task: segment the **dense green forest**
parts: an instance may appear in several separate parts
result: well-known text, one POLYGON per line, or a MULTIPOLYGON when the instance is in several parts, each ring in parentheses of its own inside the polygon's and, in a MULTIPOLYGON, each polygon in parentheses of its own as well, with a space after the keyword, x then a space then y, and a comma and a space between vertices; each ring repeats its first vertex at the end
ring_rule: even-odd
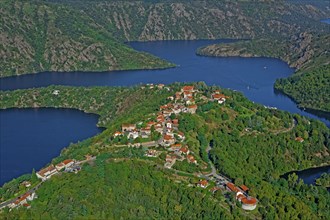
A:
POLYGON ((328 112, 330 112, 330 64, 309 70, 301 71, 300 73, 288 78, 284 79, 278 79, 275 84, 275 88, 283 91, 295 100, 301 108, 307 108, 321 110, 328 112))
POLYGON ((148 54, 135 51, 122 42, 138 40, 142 41, 153 40, 202 39, 231 38, 242 39, 251 38, 255 39, 272 37, 280 39, 286 39, 304 30, 322 33, 327 30, 326 24, 319 24, 319 19, 329 17, 329 11, 314 5, 285 2, 243 1, 155 1, 90 1, 86 0, 64 1, 50 1, 34 0, 33 2, 20 0, 5 0, 0 2, 0 25, 1 41, 0 50, 3 60, 0 70, 0 77, 47 71, 103 71, 133 69, 166 68, 174 65, 148 54))
MULTIPOLYGON (((90 111, 86 104, 91 98, 87 94, 92 90, 99 91, 91 107, 100 106, 94 112, 105 118, 112 118, 103 125, 107 128, 103 133, 82 142, 71 145, 62 151, 60 156, 53 159, 53 164, 68 158, 83 159, 86 154, 97 155, 97 161, 84 165, 78 174, 63 173, 44 183, 37 192, 38 198, 33 200, 31 209, 19 208, 9 212, 5 209, 0 216, 6 219, 24 218, 41 219, 50 218, 61 219, 66 217, 83 219, 100 218, 116 219, 121 218, 157 218, 176 219, 180 218, 203 219, 263 218, 268 219, 329 219, 330 195, 322 183, 318 186, 307 185, 294 174, 285 179, 280 177, 287 172, 304 169, 329 163, 330 139, 330 131, 323 123, 279 110, 269 109, 248 100, 240 93, 222 89, 222 93, 230 98, 222 105, 208 101, 199 101, 197 114, 180 114, 178 118, 180 122, 178 129, 186 134, 185 142, 201 164, 210 160, 215 164, 217 170, 230 178, 237 184, 246 184, 250 189, 250 194, 259 200, 257 209, 251 212, 243 212, 235 202, 232 194, 221 191, 214 194, 196 187, 198 179, 192 174, 203 168, 189 166, 183 162, 174 167, 185 172, 181 174, 163 168, 164 155, 157 158, 145 158, 144 153, 147 149, 139 148, 116 147, 113 143, 112 134, 119 129, 122 123, 134 123, 147 120, 159 110, 159 106, 168 103, 167 97, 180 90, 183 84, 173 84, 168 86, 170 91, 163 89, 151 89, 138 86, 131 88, 117 87, 80 88, 56 86, 34 89, 0 92, 1 108, 24 107, 31 107, 36 103, 41 107, 58 107, 64 106, 90 111), (47 101, 55 89, 60 91, 61 100, 55 105, 47 101), (209 157, 204 151, 209 144, 212 148, 209 157), (304 142, 296 142, 295 137, 302 137, 304 142), (126 102, 127 94, 131 94, 129 101, 126 102), (113 110, 109 114, 109 106, 113 106, 113 110), (73 103, 82 103, 80 106, 73 103)), ((33 174, 5 184, 0 190, 2 196, 9 197, 17 191, 19 180, 34 178, 33 174)), ((202 82, 194 84, 204 97, 209 97, 218 87, 207 86, 202 82)))

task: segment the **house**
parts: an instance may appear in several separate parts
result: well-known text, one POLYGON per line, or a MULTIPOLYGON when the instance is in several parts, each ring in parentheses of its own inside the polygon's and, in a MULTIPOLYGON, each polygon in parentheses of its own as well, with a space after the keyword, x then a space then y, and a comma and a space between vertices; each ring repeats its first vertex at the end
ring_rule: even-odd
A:
POLYGON ((241 192, 237 192, 236 196, 236 200, 238 200, 242 205, 242 209, 247 210, 253 210, 255 209, 257 205, 257 201, 256 199, 252 197, 246 196, 241 192))
POLYGON ((186 147, 181 147, 179 151, 181 154, 188 155, 190 152, 188 148, 186 147))
POLYGON ((176 114, 177 114, 181 113, 182 109, 180 106, 176 106, 178 107, 173 108, 173 113, 176 114))
POLYGON ((14 208, 18 206, 26 204, 28 201, 32 201, 35 197, 35 193, 34 192, 32 193, 26 193, 20 197, 11 204, 9 206, 10 208, 14 208))
POLYGON ((163 89, 165 85, 163 84, 159 84, 157 85, 158 89, 163 89))
POLYGON ((27 181, 24 181, 20 184, 26 187, 27 188, 31 186, 31 182, 27 181))
POLYGON ((179 151, 181 149, 182 145, 180 144, 175 144, 171 145, 171 147, 169 149, 169 151, 179 151))
POLYGON ((176 92, 175 94, 175 98, 176 100, 180 100, 181 98, 181 93, 180 92, 176 92))
POLYGON ((155 129, 157 132, 161 133, 163 131, 163 127, 161 123, 157 123, 155 129))
POLYGON ((158 115, 156 120, 158 121, 156 122, 164 123, 165 122, 165 118, 163 114, 159 115, 158 115))
POLYGON ((116 131, 113 136, 113 137, 117 137, 122 135, 122 132, 116 131))
POLYGON ((195 101, 192 97, 190 100, 189 98, 186 102, 186 105, 191 105, 195 104, 195 101))
POLYGON ((164 110, 168 109, 168 105, 162 105, 161 107, 160 105, 160 110, 164 110))
POLYGON ((59 90, 54 90, 52 93, 52 94, 57 96, 57 94, 58 96, 60 91, 59 90))
POLYGON ((65 166, 66 168, 71 166, 74 165, 75 161, 71 159, 67 159, 62 162, 65 166))
POLYGON ((240 192, 240 191, 233 183, 229 182, 227 183, 226 184, 226 189, 229 191, 236 192, 240 192))
POLYGON ((150 121, 147 123, 147 127, 151 128, 153 126, 157 123, 156 122, 150 121))
POLYGON ((191 105, 187 107, 187 111, 192 114, 195 114, 197 109, 197 105, 191 105))
POLYGON ((186 139, 185 138, 185 137, 184 133, 179 131, 177 135, 179 139, 180 138, 182 140, 186 139))
POLYGON ((174 144, 175 140, 174 137, 171 136, 166 134, 166 135, 163 136, 163 146, 169 146, 173 144, 174 144))
POLYGON ((134 124, 122 124, 122 132, 131 131, 132 131, 136 129, 136 125, 134 124))
POLYGON ((87 154, 86 156, 85 154, 85 159, 88 161, 96 158, 96 156, 91 155, 87 154))
POLYGON ((193 156, 189 154, 188 153, 187 158, 188 163, 192 163, 197 164, 197 160, 193 157, 195 156, 193 156))
POLYGON ((166 161, 164 165, 165 168, 171 169, 171 167, 175 164, 176 160, 176 156, 175 155, 171 155, 167 154, 166 157, 165 161, 166 159, 166 161))
POLYGON ((56 165, 55 166, 57 170, 58 171, 59 171, 65 168, 64 164, 62 162, 56 165))
POLYGON ((190 93, 194 92, 194 86, 184 86, 181 90, 181 92, 192 92, 190 93))
POLYGON ((24 206, 24 207, 28 209, 31 208, 31 205, 27 203, 26 203, 22 205, 24 206))
POLYGON ((139 131, 148 135, 152 134, 151 133, 151 129, 149 128, 143 128, 139 131))
POLYGON ((216 186, 212 188, 211 187, 210 192, 212 192, 213 194, 217 191, 222 189, 220 187, 216 187, 216 186))
POLYGON ((302 137, 296 137, 295 140, 296 141, 301 143, 305 141, 304 140, 302 137))
POLYGON ((207 180, 203 180, 199 181, 199 183, 197 185, 202 188, 207 188, 209 184, 207 180))
POLYGON ((246 193, 248 193, 249 189, 247 186, 243 185, 241 185, 240 188, 246 193))
POLYGON ((213 101, 217 101, 220 105, 221 104, 225 102, 227 97, 225 95, 216 93, 214 94, 212 94, 211 98, 213 101))
POLYGON ((193 97, 192 92, 183 92, 184 98, 186 100, 194 98, 193 97))
POLYGON ((67 159, 60 163, 55 166, 58 171, 62 170, 63 168, 67 168, 71 166, 75 163, 75 161, 71 159, 67 159))
POLYGON ((57 169, 53 166, 55 165, 51 165, 43 169, 36 173, 37 177, 41 179, 43 180, 41 181, 44 181, 50 178, 54 175, 58 173, 57 169))
POLYGON ((173 127, 176 127, 176 129, 179 125, 179 120, 177 119, 173 119, 172 122, 173 127))
POLYGON ((166 123, 166 127, 168 128, 172 128, 172 124, 171 120, 168 120, 166 123))
POLYGON ((129 137, 127 138, 136 139, 139 135, 139 134, 138 130, 134 129, 135 130, 130 131, 127 136, 129 137))
POLYGON ((163 114, 165 117, 169 117, 173 112, 170 110, 163 110, 163 114))
POLYGON ((172 96, 170 96, 166 98, 169 100, 172 101, 174 100, 174 97, 172 96))
POLYGON ((158 155, 158 151, 154 150, 148 150, 145 155, 148 157, 157 157, 158 155))

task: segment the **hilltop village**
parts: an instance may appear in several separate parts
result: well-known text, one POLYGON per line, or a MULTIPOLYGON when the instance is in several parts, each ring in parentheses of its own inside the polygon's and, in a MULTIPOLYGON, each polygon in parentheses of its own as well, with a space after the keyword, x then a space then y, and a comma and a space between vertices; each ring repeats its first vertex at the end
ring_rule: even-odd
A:
MULTIPOLYGON (((180 91, 175 92, 172 96, 167 97, 168 103, 159 107, 159 111, 151 118, 147 121, 142 121, 135 123, 121 125, 121 130, 115 131, 110 139, 115 146, 120 146, 121 139, 132 140, 125 146, 136 148, 142 147, 147 149, 144 156, 148 158, 156 158, 165 153, 163 164, 164 169, 172 169, 176 162, 181 162, 185 161, 189 164, 206 168, 209 164, 212 169, 211 173, 196 175, 200 179, 196 186, 214 193, 219 190, 233 192, 237 201, 241 203, 244 210, 254 210, 257 205, 257 200, 248 194, 249 188, 244 185, 237 187, 226 177, 217 173, 213 165, 210 161, 206 162, 199 159, 185 141, 186 137, 184 133, 178 129, 180 122, 177 116, 182 113, 195 114, 199 104, 211 101, 221 105, 227 101, 230 97, 226 96, 219 90, 214 91, 209 98, 192 86, 183 86, 180 91)), ((63 172, 70 173, 76 173, 80 171, 83 163, 95 160, 97 156, 85 155, 85 160, 81 161, 77 161, 73 159, 67 159, 55 165, 51 164, 37 172, 36 175, 40 182, 36 185, 31 186, 30 182, 23 183, 28 191, 20 196, 16 198, 1 204, 1 208, 8 207, 11 209, 21 207, 30 208, 30 202, 34 199, 38 198, 36 193, 41 184, 50 179, 55 175, 59 175, 63 172)), ((166 89, 171 90, 163 84, 153 85, 151 83, 141 87, 141 89, 166 89)))
MULTIPOLYGON (((118 141, 123 137, 132 140, 146 140, 128 145, 134 147, 147 147, 149 148, 144 156, 151 157, 159 157, 165 150, 166 154, 164 164, 164 168, 171 169, 177 161, 186 161, 191 164, 199 165, 199 164, 189 146, 185 142, 185 134, 179 130, 179 120, 176 116, 181 113, 195 114, 198 108, 197 101, 203 103, 209 101, 215 102, 221 105, 230 97, 221 94, 221 90, 217 90, 208 98, 192 86, 183 86, 180 92, 176 92, 174 96, 167 97, 168 103, 159 107, 159 111, 157 112, 155 121, 151 120, 144 122, 139 122, 135 124, 122 124, 121 131, 116 131, 113 135, 114 140, 118 141), (152 136, 160 137, 159 139, 150 141, 152 136), (154 133, 158 133, 155 135, 151 135, 154 133)), ((257 200, 248 194, 249 188, 243 184, 239 187, 235 186, 227 177, 217 174, 213 166, 213 172, 208 175, 202 175, 198 177, 204 177, 198 182, 197 186, 209 190, 214 193, 218 190, 225 190, 236 193, 236 200, 240 202, 244 210, 254 210, 257 205, 257 200)), ((156 87, 159 89, 167 88, 162 84, 157 85, 149 84, 146 88, 153 89, 156 87)))

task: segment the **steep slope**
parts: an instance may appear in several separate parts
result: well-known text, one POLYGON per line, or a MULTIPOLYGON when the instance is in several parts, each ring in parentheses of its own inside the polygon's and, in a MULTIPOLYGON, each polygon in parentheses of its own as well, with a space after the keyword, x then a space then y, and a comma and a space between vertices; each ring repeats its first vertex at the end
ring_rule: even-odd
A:
POLYGON ((263 57, 272 57, 279 58, 287 62, 291 67, 295 67, 297 71, 294 75, 286 79, 280 79, 276 81, 275 88, 280 90, 292 97, 297 102, 300 107, 326 111, 330 113, 330 50, 330 34, 324 34, 320 35, 304 32, 294 36, 289 41, 274 39, 261 39, 230 44, 225 44, 211 45, 200 49, 196 52, 201 55, 212 56, 220 56, 263 57))
POLYGON ((286 38, 302 31, 316 31, 322 33, 327 26, 318 23, 318 19, 329 16, 329 12, 307 4, 293 4, 284 2, 262 1, 243 1, 239 2, 219 1, 94 1, 83 0, 63 1, 45 1, 37 0, 30 2, 19 0, 12 1, 6 0, 0 3, 1 8, 0 37, 1 41, 0 52, 3 62, 0 68, 0 77, 45 71, 100 71, 168 67, 173 65, 143 53, 138 53, 122 43, 125 41, 142 40, 206 39, 225 38, 254 38, 267 37, 286 38))
POLYGON ((78 70, 89 71, 103 71, 129 69, 161 68, 173 66, 173 65, 147 54, 138 52, 118 41, 103 27, 97 24, 83 12, 74 10, 67 6, 57 5, 49 5, 37 1, 32 3, 24 1, 2 1, 0 4, 0 13, 1 17, 0 28, 0 38, 1 42, 0 51, 2 62, 0 69, 0 77, 45 71, 74 71, 78 70))
MULTIPOLYGON (((93 110, 103 118, 111 118, 111 122, 103 133, 84 141, 73 144, 63 150, 60 155, 51 162, 56 164, 66 159, 72 158, 83 161, 86 154, 97 156, 95 160, 85 163, 77 174, 63 172, 44 182, 37 192, 38 198, 30 202, 32 208, 5 209, 0 214, 0 219, 61 219, 65 218, 92 219, 147 219, 151 218, 182 219, 329 219, 330 194, 324 187, 305 184, 294 175, 286 179, 281 178, 282 174, 295 170, 302 169, 329 164, 330 140, 330 129, 320 122, 286 112, 267 108, 251 102, 240 93, 224 89, 220 91, 228 98, 222 105, 208 98, 221 88, 207 86, 201 82, 193 85, 200 91, 194 96, 198 109, 196 114, 182 113, 176 116, 179 122, 178 129, 184 133, 186 137, 182 144, 189 147, 191 153, 198 161, 198 165, 188 164, 187 160, 177 161, 172 169, 163 168, 167 152, 166 147, 150 148, 162 152, 159 157, 151 158, 144 155, 148 148, 130 146, 135 140, 122 138, 120 146, 118 138, 114 138, 113 134, 120 129, 123 123, 144 123, 156 120, 161 105, 172 103, 167 97, 181 90, 183 84, 173 84, 168 86, 169 90, 148 87, 122 88, 101 87, 97 88, 80 88, 57 86, 52 87, 0 92, 1 108, 22 107, 31 107, 36 103, 43 107, 67 107, 78 108, 89 112, 93 110), (258 208, 250 212, 242 211, 239 203, 235 202, 236 194, 229 192, 223 188, 214 193, 209 192, 215 184, 210 178, 210 185, 206 190, 196 186, 198 182, 208 170, 202 166, 211 160, 219 172, 224 174, 237 184, 245 184, 250 188, 249 195, 258 198, 258 208), (54 89, 62 91, 59 96, 49 97, 54 89), (206 151, 209 145, 213 145, 208 155, 206 151), (296 137, 304 138, 303 142, 296 141, 296 137), (55 104, 50 99, 59 99, 55 104), (96 94, 91 101, 92 93, 96 94), (115 110, 109 113, 111 107, 115 110)), ((19 191, 22 178, 5 184, 0 190, 0 197, 5 201, 19 191)), ((24 177, 32 182, 35 174, 24 177)))
POLYGON ((187 39, 241 38, 259 38, 263 36, 288 37, 303 30, 309 30, 322 31, 326 26, 320 27, 318 19, 329 16, 330 11, 320 9, 309 4, 293 4, 282 1, 281 2, 275 1, 141 1, 119 2, 113 1, 109 2, 101 1, 94 2, 88 1, 81 3, 81 1, 72 1, 66 4, 68 4, 75 8, 82 10, 93 18, 96 23, 114 30, 117 37, 127 41, 136 40, 164 40, 187 39))

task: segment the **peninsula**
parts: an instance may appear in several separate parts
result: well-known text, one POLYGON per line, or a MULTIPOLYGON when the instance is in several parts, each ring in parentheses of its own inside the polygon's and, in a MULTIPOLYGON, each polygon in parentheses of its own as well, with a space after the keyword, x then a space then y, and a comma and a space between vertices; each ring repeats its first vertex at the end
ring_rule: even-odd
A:
POLYGON ((99 124, 107 128, 101 134, 80 143, 73 144, 64 150, 59 157, 55 158, 42 170, 7 183, 1 188, 2 200, 14 202, 1 211, 0 216, 10 219, 18 217, 35 218, 39 216, 46 218, 86 217, 113 218, 138 216, 142 218, 149 216, 171 218, 220 218, 265 218, 303 215, 307 218, 327 218, 328 194, 326 188, 319 186, 309 186, 291 176, 287 179, 279 178, 282 174, 295 170, 321 165, 329 162, 329 130, 323 123, 253 103, 239 93, 199 83, 189 85, 179 84, 166 85, 160 84, 151 84, 132 87, 113 87, 81 88, 57 86, 35 89, 0 92, 1 108, 24 107, 71 107, 101 115, 99 124), (318 202, 302 199, 311 196, 317 196, 318 202), (277 203, 283 199, 290 199, 291 203, 277 203), (188 204, 193 199, 196 207, 188 204), (296 209, 295 206, 303 206, 305 209, 296 209), (24 183, 25 190, 18 186, 24 183), (20 192, 23 196, 15 200, 20 192), (91 93, 95 100, 90 102, 91 93))

